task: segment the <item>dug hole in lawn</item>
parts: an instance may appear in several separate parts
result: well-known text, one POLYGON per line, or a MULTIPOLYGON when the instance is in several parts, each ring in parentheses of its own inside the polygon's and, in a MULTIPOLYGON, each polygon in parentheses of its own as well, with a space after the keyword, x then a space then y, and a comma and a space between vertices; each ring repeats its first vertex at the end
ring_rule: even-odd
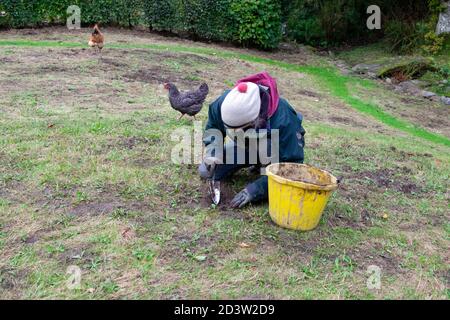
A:
POLYGON ((280 226, 291 229, 305 231, 313 230, 318 224, 325 208, 331 195, 338 187, 338 179, 326 171, 305 164, 289 163, 277 163, 267 167, 266 172, 268 176, 269 202, 269 212, 273 221, 280 226))

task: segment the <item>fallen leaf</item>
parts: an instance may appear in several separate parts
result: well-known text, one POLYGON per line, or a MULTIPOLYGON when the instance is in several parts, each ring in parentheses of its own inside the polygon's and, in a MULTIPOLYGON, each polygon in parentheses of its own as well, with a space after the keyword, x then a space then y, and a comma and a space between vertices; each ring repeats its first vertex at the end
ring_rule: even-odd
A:
POLYGON ((92 294, 93 292, 94 294, 95 290, 94 288, 91 288, 87 289, 87 292, 92 294))
POLYGON ((388 214, 384 213, 386 214, 383 214, 382 218, 383 216, 383 219, 388 219, 389 215, 388 217, 388 214))
POLYGON ((48 124, 48 128, 53 128, 55 125, 56 124, 48 124))
POLYGON ((207 257, 203 255, 198 255, 200 256, 196 256, 195 258, 197 261, 201 261, 201 262, 206 260, 207 258, 207 257))
POLYGON ((239 244, 239 247, 244 248, 248 248, 252 247, 248 244, 244 242, 243 242, 239 244))
POLYGON ((133 230, 129 227, 125 228, 121 233, 122 238, 126 239, 124 240, 129 240, 135 237, 135 234, 133 230))

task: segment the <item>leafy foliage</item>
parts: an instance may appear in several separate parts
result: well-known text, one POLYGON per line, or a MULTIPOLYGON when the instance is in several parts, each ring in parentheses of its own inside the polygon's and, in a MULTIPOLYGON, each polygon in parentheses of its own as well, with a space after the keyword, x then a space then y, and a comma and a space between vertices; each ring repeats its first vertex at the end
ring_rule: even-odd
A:
POLYGON ((443 9, 440 0, 400 0, 396 1, 384 0, 373 1, 369 0, 297 0, 291 1, 283 0, 282 14, 283 20, 286 24, 286 33, 288 37, 299 42, 315 45, 332 46, 344 43, 367 43, 385 36, 395 51, 406 52, 423 44, 425 34, 433 30, 437 20, 437 14, 443 9), (369 15, 365 12, 369 5, 378 4, 382 13, 382 30, 369 30, 365 24, 369 15), (426 24, 426 31, 423 24, 429 19, 431 14, 434 20, 426 24))
POLYGON ((175 26, 175 14, 176 10, 173 6, 174 2, 173 1, 159 0, 155 0, 151 1, 144 1, 144 8, 146 20, 151 29, 159 31, 165 30, 166 31, 172 31, 175 26))
POLYGON ((286 5, 283 10, 287 28, 286 32, 289 37, 299 42, 322 46, 335 45, 350 40, 352 41, 371 37, 378 32, 368 32, 366 25, 366 9, 373 2, 365 0, 321 0, 317 1, 307 0, 294 0, 286 5))
POLYGON ((432 35, 438 15, 444 8, 440 0, 400 0, 396 1, 384 0, 377 0, 383 15, 382 30, 368 30, 366 24, 367 15, 366 10, 369 5, 373 4, 373 0, 215 0, 86 0, 1 0, 0 11, 5 11, 7 15, 0 17, 0 27, 8 27, 17 28, 41 26, 47 24, 64 24, 67 16, 66 10, 69 5, 78 5, 81 9, 82 25, 90 25, 97 23, 124 26, 148 25, 152 30, 168 32, 201 40, 236 42, 246 46, 254 46, 265 49, 276 48, 282 37, 282 29, 287 38, 303 43, 322 46, 333 46, 348 42, 366 43, 384 36, 395 52, 408 52, 420 47, 428 53, 434 54, 442 50, 444 37, 432 35))
POLYGON ((267 49, 271 49, 276 47, 281 39, 281 9, 278 2, 269 0, 242 0, 240 1, 233 1, 231 5, 231 12, 233 17, 237 22, 237 32, 236 36, 238 42, 246 44, 255 44, 260 47, 267 49))
POLYGON ((434 55, 437 54, 443 50, 445 46, 446 36, 445 34, 438 35, 433 31, 438 21, 439 14, 444 11, 447 7, 439 0, 429 0, 428 3, 429 10, 431 14, 429 20, 428 24, 428 28, 429 32, 424 35, 424 44, 422 47, 426 53, 434 55))
POLYGON ((145 1, 144 7, 148 23, 151 29, 161 31, 169 31, 181 35, 187 35, 213 41, 232 41, 251 46, 255 46, 265 49, 271 49, 276 47, 281 39, 281 29, 280 6, 277 1, 263 0, 219 0, 215 1, 203 0, 175 0, 163 1, 158 0, 154 1, 145 1))
POLYGON ((296 13, 291 15, 287 18, 286 27, 286 33, 288 37, 302 43, 305 43, 319 45, 326 45, 325 34, 321 26, 319 17, 311 14, 311 10, 306 8, 304 10, 301 8, 294 8, 296 13))
POLYGON ((265 49, 276 48, 281 38, 281 28, 280 5, 279 1, 261 0, 219 0, 215 1, 205 0, 102 0, 96 1, 84 0, 3 0, 0 4, 0 10, 7 12, 6 16, 0 18, 0 26, 17 28, 41 26, 47 24, 64 24, 67 16, 66 10, 69 5, 78 5, 81 10, 82 25, 92 25, 93 23, 110 24, 128 27, 146 23, 152 30, 171 32, 182 36, 186 35, 192 37, 206 40, 238 42, 250 46, 255 46, 265 49))
POLYGON ((422 47, 424 50, 426 52, 433 55, 437 54, 443 50, 445 39, 444 35, 436 35, 436 33, 432 31, 429 32, 424 35, 424 44, 422 47))
POLYGON ((440 0, 429 0, 422 3, 422 7, 417 7, 418 10, 427 12, 427 15, 417 16, 414 19, 410 17, 408 18, 398 19, 397 16, 387 22, 385 37, 391 47, 391 51, 398 53, 409 53, 419 48, 423 49, 425 53, 433 55, 437 54, 443 50, 445 43, 445 35, 436 35, 435 32, 436 24, 438 20, 439 13, 447 7, 442 4, 440 0))
POLYGON ((404 53, 410 53, 416 48, 423 43, 424 33, 426 33, 426 29, 423 24, 419 23, 414 23, 402 21, 393 20, 388 22, 386 27, 385 36, 387 41, 390 45, 391 52, 404 53))
POLYGON ((123 26, 131 26, 139 24, 142 19, 142 10, 143 0, 100 0, 96 1, 84 0, 2 0, 0 7, 0 11, 6 11, 6 16, 0 19, 0 25, 17 28, 41 26, 46 24, 65 23, 67 16, 66 10, 71 5, 78 5, 81 10, 81 22, 85 25, 90 25, 94 23, 111 24, 123 26))

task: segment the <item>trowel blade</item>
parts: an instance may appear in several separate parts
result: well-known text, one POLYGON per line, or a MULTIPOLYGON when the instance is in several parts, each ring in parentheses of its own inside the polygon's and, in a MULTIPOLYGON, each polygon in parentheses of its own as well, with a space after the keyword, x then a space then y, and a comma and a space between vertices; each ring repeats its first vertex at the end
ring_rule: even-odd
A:
POLYGON ((221 197, 220 183, 221 182, 212 180, 209 182, 210 186, 210 194, 212 201, 215 205, 218 205, 220 203, 221 197))

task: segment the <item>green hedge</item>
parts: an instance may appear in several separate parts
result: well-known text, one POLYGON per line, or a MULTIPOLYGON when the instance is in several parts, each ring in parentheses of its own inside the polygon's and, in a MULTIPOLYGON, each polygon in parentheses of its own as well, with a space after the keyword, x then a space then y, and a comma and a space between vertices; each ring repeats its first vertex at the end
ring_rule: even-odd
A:
POLYGON ((372 4, 378 4, 382 7, 380 0, 323 0, 319 1, 303 0, 294 0, 284 7, 285 12, 286 30, 288 37, 302 43, 325 46, 338 44, 348 40, 366 39, 380 33, 379 32, 369 31, 366 26, 366 21, 368 16, 366 13, 367 7, 372 4))
POLYGON ((158 0, 148 1, 143 1, 147 25, 153 30, 160 31, 166 31, 182 35, 187 35, 209 40, 225 41, 230 39, 230 25, 232 22, 229 12, 230 0, 215 1, 205 0, 158 0))
POLYGON ((144 0, 98 0, 94 1, 90 0, 0 0, 0 11, 4 11, 8 14, 4 17, 0 17, 0 26, 14 28, 35 27, 50 24, 65 24, 67 15, 66 11, 69 5, 78 5, 81 10, 81 21, 83 25, 89 25, 96 23, 109 24, 123 26, 133 26, 142 23, 143 19, 142 10, 144 0))
POLYGON ((272 49, 277 47, 281 37, 281 7, 277 0, 178 0, 155 0, 145 1, 144 5, 147 21, 151 29, 161 31, 167 31, 178 34, 192 36, 208 40, 237 42, 247 46, 255 46, 265 49, 272 49))
MULTIPOLYGON (((83 26, 97 23, 124 26, 146 25, 153 30, 170 32, 183 36, 205 40, 234 42, 247 46, 254 46, 265 49, 277 48, 282 36, 282 24, 284 24, 285 36, 301 43, 324 46, 338 45, 344 42, 367 42, 383 36, 389 40, 394 35, 403 38, 417 39, 415 30, 409 26, 423 25, 415 22, 427 21, 430 8, 440 6, 440 0, 263 0, 81 0, 0 0, 0 11, 7 11, 7 17, 0 17, 0 27, 10 27, 15 28, 41 26, 46 24, 65 23, 67 6, 74 4, 80 6, 83 26), (383 16, 382 24, 384 29, 380 31, 371 31, 366 28, 366 8, 374 3, 380 6, 383 16), (395 30, 404 30, 406 34, 399 33, 395 30), (410 37, 406 32, 413 30, 410 37)), ((424 43, 433 49, 436 45, 436 41, 429 41, 424 43)))
POLYGON ((69 5, 78 5, 81 10, 81 20, 83 25, 90 25, 94 23, 109 24, 122 26, 147 25, 153 30, 166 31, 205 40, 236 42, 248 46, 255 46, 265 49, 272 49, 277 47, 281 37, 281 8, 278 0, 144 0, 0 0, 0 11, 7 11, 7 17, 0 17, 0 26, 13 28, 34 27, 48 24, 65 23, 67 15, 66 10, 69 5))

